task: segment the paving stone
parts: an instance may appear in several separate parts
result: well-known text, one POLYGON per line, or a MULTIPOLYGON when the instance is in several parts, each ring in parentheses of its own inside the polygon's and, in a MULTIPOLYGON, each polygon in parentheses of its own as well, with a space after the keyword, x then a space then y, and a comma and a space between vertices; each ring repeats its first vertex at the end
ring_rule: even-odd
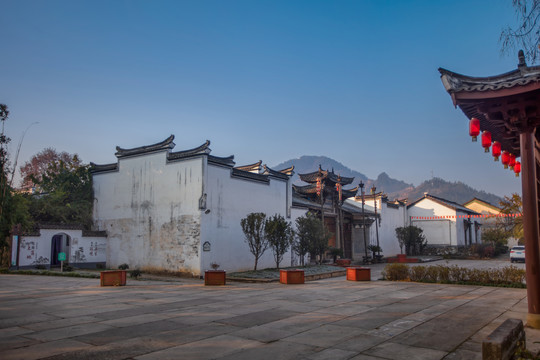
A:
POLYGON ((23 327, 32 331, 40 331, 53 329, 70 326, 72 325, 83 324, 87 323, 96 322, 100 320, 99 318, 92 316, 79 316, 77 317, 66 318, 49 321, 34 323, 23 325, 23 327))
POLYGON ((388 338, 379 336, 367 334, 359 334, 348 340, 333 346, 336 348, 357 352, 362 352, 375 346, 382 343, 388 338))
POLYGON ((18 336, 0 336, 0 355, 4 351, 12 349, 16 349, 18 348, 25 347, 39 343, 39 341, 18 336))
POLYGON ((51 341, 75 337, 78 336, 88 335, 94 333, 102 332, 109 329, 114 328, 110 326, 94 323, 88 324, 80 324, 67 327, 50 330, 42 331, 29 334, 22 335, 27 338, 42 341, 51 341))
MULTIPOLYGON (((348 360, 380 360, 384 358, 379 357, 371 356, 363 354, 359 354, 359 355, 353 357, 348 360)), ((384 359, 389 359, 387 358, 386 358, 384 359)))
POLYGON ((314 312, 315 313, 309 313, 292 316, 291 317, 265 324, 269 327, 289 332, 298 333, 306 331, 315 328, 319 327, 325 324, 333 323, 344 318, 340 315, 326 314, 314 312))
POLYGON ((309 359, 314 360, 345 360, 349 359, 357 354, 357 352, 349 351, 338 349, 326 349, 316 353, 309 356, 309 359))
MULTIPOLYGON (((205 287, 201 280, 195 279, 172 283, 156 281, 134 281, 124 287, 102 289, 96 279, 57 278, 30 276, 0 275, 0 345, 1 359, 112 359, 211 358, 234 359, 331 359, 347 358, 359 360, 390 359, 477 359, 482 339, 507 318, 525 319, 527 315, 526 291, 522 289, 504 289, 464 286, 372 281, 368 284, 353 283, 337 278, 320 280, 296 287, 279 284, 251 284, 239 283, 222 287, 205 287)), ((528 340, 540 337, 538 333, 531 333, 526 330, 528 340)))
POLYGON ((116 360, 132 358, 132 357, 146 354, 165 349, 174 346, 167 342, 150 338, 138 338, 129 340, 112 343, 100 346, 93 346, 82 350, 67 352, 61 354, 48 357, 42 360, 93 360, 97 359, 102 360, 116 360))
POLYGON ((315 346, 326 347, 330 347, 345 341, 355 336, 363 333, 360 329, 330 324, 328 325, 324 325, 289 337, 285 340, 292 342, 315 346))
POLYGON ((322 348, 284 341, 279 341, 247 349, 220 357, 216 357, 216 359, 223 360, 304 360, 311 359, 315 354, 323 350, 322 348))
POLYGON ((74 339, 94 345, 102 345, 114 342, 121 341, 132 338, 145 336, 151 334, 177 329, 179 325, 173 322, 164 320, 165 321, 159 321, 137 325, 122 327, 124 328, 110 328, 104 331, 96 332, 76 337, 74 339))
POLYGON ((264 325, 247 328, 237 331, 230 334, 232 335, 240 337, 259 341, 265 343, 270 343, 296 334, 296 332, 279 329, 274 326, 270 324, 264 324, 264 325))
POLYGON ((215 337, 170 348, 135 357, 135 359, 142 360, 149 360, 154 359, 163 360, 174 359, 172 360, 183 359, 209 359, 221 357, 228 354, 240 352, 244 349, 260 346, 262 343, 253 340, 245 339, 228 335, 224 335, 215 337))
POLYGON ((350 316, 355 315, 372 310, 373 308, 365 305, 361 305, 357 303, 352 304, 348 303, 332 307, 328 307, 323 309, 315 310, 317 312, 329 314, 333 314, 344 315, 350 316))
POLYGON ((482 360, 482 352, 477 352, 469 350, 463 349, 459 349, 454 352, 450 353, 445 357, 444 356, 444 360, 482 360))
POLYGON ((23 326, 29 324, 47 321, 52 321, 60 319, 61 317, 51 315, 47 314, 38 314, 27 316, 24 312, 20 312, 16 311, 17 312, 23 316, 18 317, 8 318, 0 318, 0 329, 8 328, 16 326, 23 326))
POLYGON ((384 343, 376 346, 364 352, 365 354, 370 355, 377 356, 389 359, 400 360, 436 360, 443 359, 447 354, 447 352, 431 349, 410 346, 389 342, 384 343))
POLYGON ((69 352, 79 351, 89 347, 90 345, 77 341, 68 339, 36 344, 27 347, 9 350, 2 352, 2 360, 30 360, 39 359, 58 354, 69 352))
POLYGON ((166 314, 157 314, 147 313, 149 314, 144 314, 126 317, 103 321, 100 322, 100 324, 112 326, 117 327, 123 327, 153 322, 170 318, 170 316, 166 314))
POLYGON ((238 316, 220 320, 216 322, 237 326, 244 327, 249 327, 259 325, 290 317, 299 313, 286 310, 272 309, 270 310, 262 311, 238 316))
POLYGON ((23 327, 20 327, 17 326, 13 327, 0 329, 0 339, 4 337, 14 336, 29 333, 30 333, 34 330, 27 329, 23 327))
POLYGON ((397 343, 446 351, 451 351, 476 333, 497 316, 498 314, 489 309, 470 306, 464 306, 457 309, 455 309, 415 327, 393 338, 392 341, 397 343))
POLYGON ((400 313, 384 312, 380 312, 375 309, 370 311, 366 312, 353 316, 347 318, 336 322, 335 324, 344 326, 355 327, 369 330, 377 328, 383 325, 394 321, 399 319, 404 316, 408 315, 408 313, 400 313))

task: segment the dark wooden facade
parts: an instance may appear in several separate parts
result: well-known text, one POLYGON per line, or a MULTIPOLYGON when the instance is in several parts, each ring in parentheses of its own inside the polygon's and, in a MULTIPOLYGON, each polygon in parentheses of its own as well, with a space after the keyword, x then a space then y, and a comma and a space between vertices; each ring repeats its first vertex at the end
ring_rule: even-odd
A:
POLYGON ((349 259, 353 258, 352 231, 352 226, 355 216, 354 211, 350 207, 344 206, 345 199, 355 196, 359 188, 343 189, 343 187, 351 184, 355 179, 351 177, 342 177, 332 171, 324 170, 319 166, 318 170, 311 173, 303 174, 299 174, 300 179, 309 185, 297 186, 293 185, 293 189, 296 194, 305 198, 314 203, 320 205, 315 209, 319 213, 325 226, 333 235, 329 240, 329 246, 343 249, 344 256, 349 259))
POLYGON ((540 66, 528 67, 523 54, 520 50, 517 70, 491 77, 472 77, 459 74, 443 69, 439 69, 444 86, 452 98, 454 105, 460 108, 469 119, 475 117, 479 119, 481 130, 491 131, 492 139, 501 142, 502 148, 521 158, 522 175, 523 222, 526 253, 526 275, 528 302, 527 325, 540 329, 540 219, 539 214, 540 196, 540 66))

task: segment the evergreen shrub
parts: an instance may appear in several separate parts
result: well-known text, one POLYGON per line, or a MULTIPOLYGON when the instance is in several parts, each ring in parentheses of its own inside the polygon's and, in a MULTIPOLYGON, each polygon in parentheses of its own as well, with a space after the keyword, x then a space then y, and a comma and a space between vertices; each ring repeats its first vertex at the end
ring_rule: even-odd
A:
POLYGON ((409 279, 409 267, 404 264, 394 263, 391 264, 387 265, 382 273, 384 279, 392 281, 403 281, 409 279))

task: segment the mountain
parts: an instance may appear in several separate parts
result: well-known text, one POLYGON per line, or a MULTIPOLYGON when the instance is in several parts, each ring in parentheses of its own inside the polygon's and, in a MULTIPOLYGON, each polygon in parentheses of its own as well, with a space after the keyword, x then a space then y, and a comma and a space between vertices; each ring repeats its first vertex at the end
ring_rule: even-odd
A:
POLYGON ((345 177, 355 177, 354 181, 352 185, 356 186, 360 181, 367 182, 368 180, 367 176, 359 172, 352 170, 339 162, 330 158, 323 156, 310 156, 304 155, 297 159, 292 159, 279 164, 271 168, 277 170, 287 168, 293 165, 295 166, 293 179, 293 183, 298 185, 303 184, 299 178, 298 174, 311 173, 309 172, 317 171, 320 164, 323 170, 334 170, 335 173, 345 177))
POLYGON ((425 181, 413 189, 400 191, 389 194, 389 198, 408 198, 411 202, 423 196, 426 192, 432 195, 446 199, 457 203, 462 204, 476 197, 497 206, 501 198, 493 194, 481 190, 477 190, 461 182, 450 182, 437 177, 425 181))
POLYGON ((366 193, 370 193, 370 188, 375 185, 378 191, 382 191, 387 194, 389 199, 409 199, 409 203, 423 196, 425 192, 457 203, 462 204, 476 197, 497 206, 501 198, 493 194, 483 191, 474 189, 467 185, 461 182, 449 182, 440 178, 435 178, 425 181, 416 187, 412 184, 391 178, 385 171, 378 175, 377 179, 370 179, 365 175, 357 171, 353 170, 333 159, 323 156, 312 156, 304 155, 299 158, 289 160, 272 167, 277 170, 287 168, 293 165, 295 166, 293 179, 293 183, 300 185, 304 184, 299 178, 298 173, 309 173, 317 170, 320 164, 323 170, 334 170, 335 173, 345 177, 355 177, 354 182, 345 188, 350 188, 356 186, 362 180, 366 185, 366 193))

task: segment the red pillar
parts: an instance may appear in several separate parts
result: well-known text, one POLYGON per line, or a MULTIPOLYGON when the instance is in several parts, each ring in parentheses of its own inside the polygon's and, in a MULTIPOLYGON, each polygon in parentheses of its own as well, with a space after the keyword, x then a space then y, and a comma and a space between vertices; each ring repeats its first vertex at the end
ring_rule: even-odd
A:
POLYGON ((540 330, 540 251, 538 197, 536 165, 535 152, 535 138, 532 130, 520 134, 520 140, 522 164, 522 190, 523 212, 523 229, 525 241, 526 255, 526 276, 527 288, 528 308, 527 325, 540 330))

